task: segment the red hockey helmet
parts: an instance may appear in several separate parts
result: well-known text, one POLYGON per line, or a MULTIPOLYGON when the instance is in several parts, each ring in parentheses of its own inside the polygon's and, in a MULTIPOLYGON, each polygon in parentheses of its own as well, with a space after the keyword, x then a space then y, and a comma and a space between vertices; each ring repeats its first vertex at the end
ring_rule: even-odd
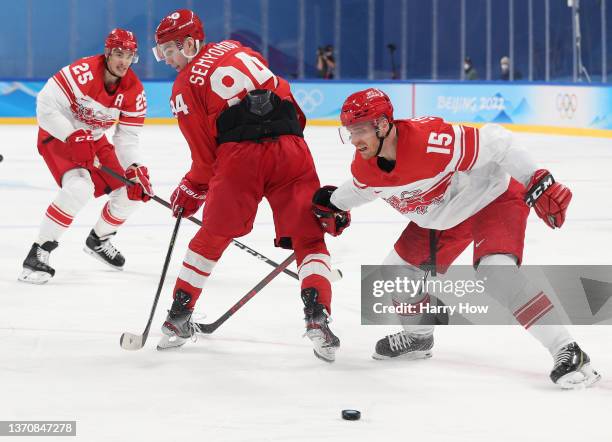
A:
POLYGON ((155 34, 156 45, 153 49, 154 56, 158 62, 165 59, 163 44, 173 41, 175 42, 182 54, 183 46, 183 41, 188 37, 192 37, 196 42, 196 51, 199 50, 200 42, 204 40, 205 36, 204 29, 201 21, 197 15, 192 11, 187 9, 178 9, 162 19, 157 28, 155 34))
POLYGON ((134 34, 130 31, 118 28, 115 28, 110 32, 106 38, 104 47, 110 51, 115 48, 118 48, 127 51, 132 51, 134 55, 132 62, 135 63, 138 61, 138 57, 137 52, 138 47, 137 40, 134 34))
POLYGON ((373 121, 384 115, 391 123, 393 120, 393 107, 391 101, 387 95, 379 89, 374 88, 370 88, 351 94, 345 101, 341 109, 341 121, 343 126, 348 126, 357 123, 367 121, 373 121))
POLYGON ((193 38, 198 41, 204 40, 205 36, 202 23, 198 16, 193 11, 186 9, 178 9, 162 19, 157 28, 155 34, 155 39, 157 44, 162 44, 171 41, 177 41, 181 42, 188 36, 193 38))

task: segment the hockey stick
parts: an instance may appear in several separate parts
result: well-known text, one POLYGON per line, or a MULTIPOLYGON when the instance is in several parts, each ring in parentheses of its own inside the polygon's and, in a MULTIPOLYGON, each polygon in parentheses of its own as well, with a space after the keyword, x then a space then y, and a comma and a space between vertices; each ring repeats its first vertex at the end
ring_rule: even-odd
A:
POLYGON ((120 339, 120 344, 123 349, 128 350, 139 350, 145 345, 150 329, 166 276, 175 242, 182 217, 183 207, 179 208, 179 209, 177 218, 168 249, 161 275, 158 287, 148 321, 144 331, 142 335, 137 335, 127 332, 123 333, 120 339))
MULTIPOLYGON (((262 261, 274 267, 278 267, 280 265, 244 244, 234 239, 231 242, 236 246, 262 261)), ((122 182, 127 186, 133 186, 135 183, 129 180, 108 167, 103 165, 99 165, 98 168, 113 177, 122 182)), ((171 208, 171 204, 155 195, 151 199, 167 208, 171 208)), ((296 279, 299 279, 296 273, 288 269, 284 269, 284 273, 296 279)), ((186 218, 199 226, 202 226, 202 222, 193 216, 186 218)), ((340 272, 339 278, 337 274, 333 276, 334 280, 341 279, 342 276, 340 272)))
POLYGON ((199 333, 208 334, 212 333, 228 319, 247 303, 252 298, 267 285, 285 268, 295 260, 295 254, 293 253, 285 259, 277 268, 272 271, 262 280, 245 295, 239 300, 226 312, 218 319, 212 323, 207 324, 199 323, 194 324, 199 333))

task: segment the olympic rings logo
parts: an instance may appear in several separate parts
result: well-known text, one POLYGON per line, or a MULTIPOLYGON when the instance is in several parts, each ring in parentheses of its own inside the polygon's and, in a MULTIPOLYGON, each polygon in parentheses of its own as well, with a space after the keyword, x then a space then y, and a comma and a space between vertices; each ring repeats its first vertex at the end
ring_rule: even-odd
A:
POLYGON ((323 93, 318 89, 314 89, 309 91, 305 89, 297 89, 294 94, 295 99, 302 110, 307 113, 313 112, 315 109, 323 103, 324 97, 323 93))
POLYGON ((572 119, 578 107, 578 100, 576 94, 566 94, 559 93, 556 98, 556 107, 562 119, 572 119))

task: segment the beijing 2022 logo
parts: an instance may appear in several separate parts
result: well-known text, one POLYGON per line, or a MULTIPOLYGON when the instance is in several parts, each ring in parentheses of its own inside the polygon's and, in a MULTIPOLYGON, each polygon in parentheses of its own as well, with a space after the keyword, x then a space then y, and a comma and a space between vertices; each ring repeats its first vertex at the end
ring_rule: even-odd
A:
POLYGON ((562 119, 572 119, 578 107, 578 100, 576 94, 559 93, 556 98, 556 107, 562 119))

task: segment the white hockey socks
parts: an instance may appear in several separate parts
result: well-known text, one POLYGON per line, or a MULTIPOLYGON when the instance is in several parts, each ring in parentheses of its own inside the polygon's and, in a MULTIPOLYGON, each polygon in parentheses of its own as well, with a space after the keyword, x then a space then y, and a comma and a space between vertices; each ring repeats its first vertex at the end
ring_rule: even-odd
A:
POLYGON ((62 181, 62 187, 53 201, 49 206, 43 219, 41 224, 37 241, 40 244, 50 241, 58 241, 62 234, 68 229, 77 213, 85 206, 88 200, 92 197, 94 190, 94 186, 88 171, 84 169, 72 169, 64 174, 62 181))
MULTIPOLYGON (((426 324, 421 323, 425 316, 421 314, 415 315, 404 315, 398 314, 403 327, 406 332, 411 334, 428 335, 434 332, 434 325, 426 324)), ((393 248, 392 250, 383 261, 383 265, 403 266, 402 271, 407 278, 416 281, 423 279, 426 272, 410 264, 401 258, 393 248)), ((410 293, 396 293, 392 295, 394 305, 407 304, 429 304, 433 301, 428 293, 408 294, 410 293)), ((399 276, 394 273, 393 276, 399 276)), ((381 270, 384 272, 384 268, 381 270)))
POLYGON ((547 295, 530 281, 516 264, 514 257, 506 255, 497 254, 488 256, 482 259, 478 267, 477 273, 481 279, 486 276, 488 281, 486 286, 491 287, 490 295, 511 311, 519 323, 553 355, 563 346, 574 341, 565 326, 561 325, 560 319, 547 295))
POLYGON ((94 232, 101 238, 105 237, 116 232, 119 228, 134 211, 138 208, 140 201, 129 200, 125 186, 115 190, 109 194, 109 199, 102 209, 100 217, 94 227, 94 232))

